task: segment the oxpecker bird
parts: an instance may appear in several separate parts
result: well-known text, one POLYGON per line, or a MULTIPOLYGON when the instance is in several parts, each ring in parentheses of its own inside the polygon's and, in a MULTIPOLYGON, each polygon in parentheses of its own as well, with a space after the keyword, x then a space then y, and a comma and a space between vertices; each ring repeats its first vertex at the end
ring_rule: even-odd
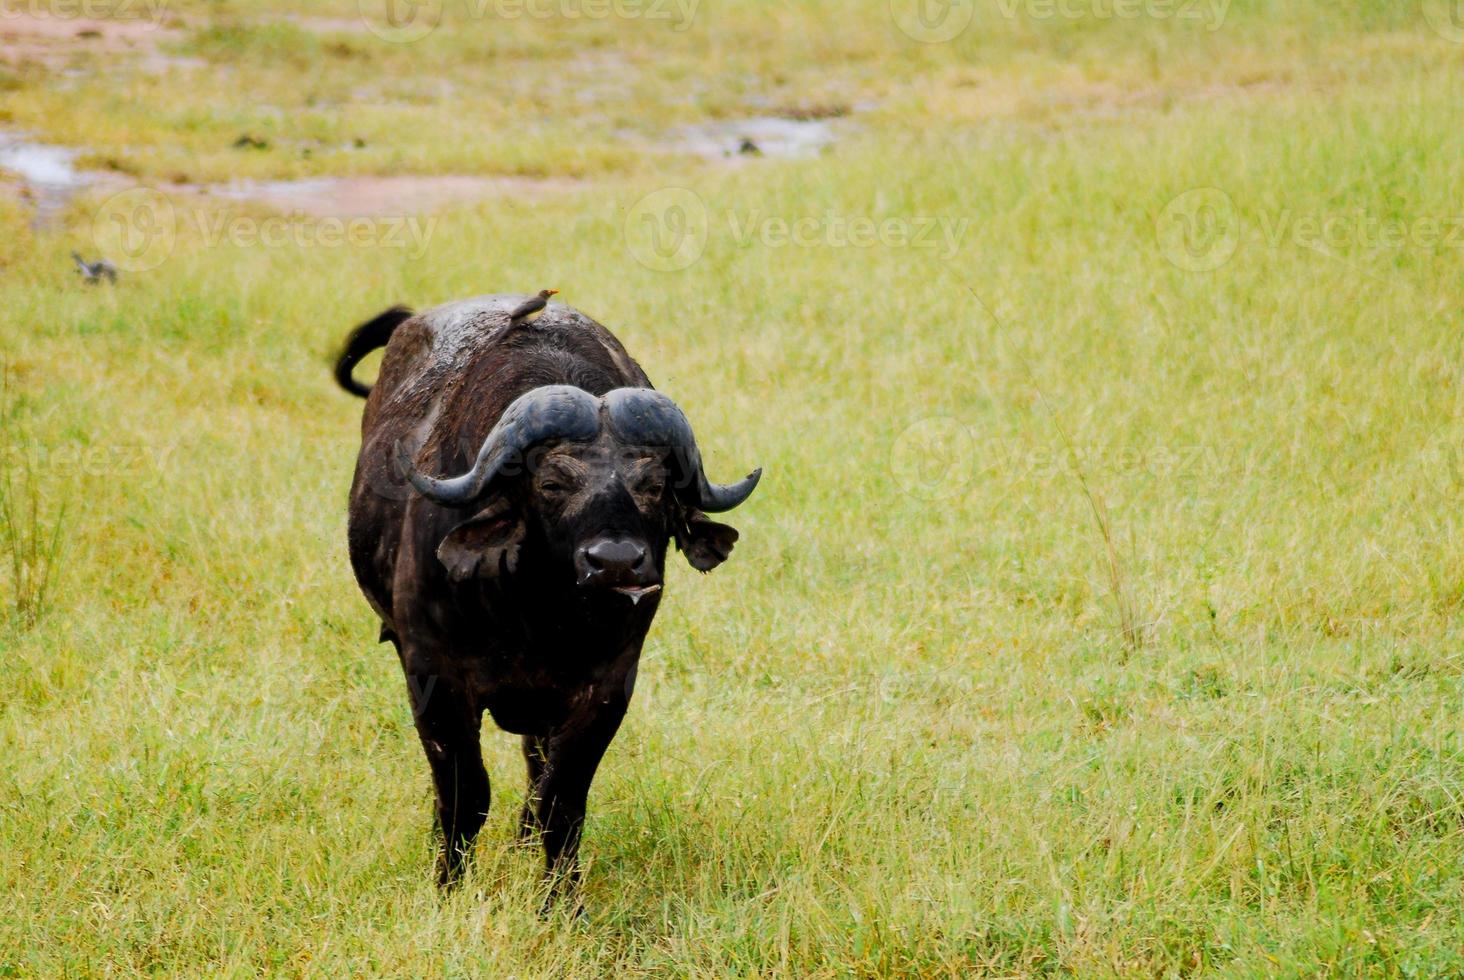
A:
POLYGON ((515 327, 531 321, 541 314, 545 308, 550 296, 557 294, 558 290, 554 289, 543 289, 514 309, 510 315, 510 327, 515 327))
POLYGON ((105 259, 99 259, 95 262, 86 262, 79 253, 73 251, 71 255, 85 281, 90 284, 97 284, 104 278, 110 282, 116 282, 117 276, 117 271, 114 265, 105 259))

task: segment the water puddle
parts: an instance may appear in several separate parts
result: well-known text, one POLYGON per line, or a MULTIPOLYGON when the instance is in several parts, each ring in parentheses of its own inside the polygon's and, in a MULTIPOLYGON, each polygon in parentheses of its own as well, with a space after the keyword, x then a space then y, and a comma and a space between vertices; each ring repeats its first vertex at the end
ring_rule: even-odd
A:
POLYGON ((80 150, 34 142, 17 133, 0 133, 0 170, 17 176, 20 180, 21 196, 33 203, 35 210, 33 222, 37 226, 49 223, 83 188, 115 178, 111 174, 78 170, 73 164, 80 150))
POLYGON ((826 151, 836 140, 835 120, 831 118, 789 118, 782 116, 762 116, 688 126, 677 132, 669 144, 672 149, 693 154, 708 159, 728 159, 763 156, 778 158, 804 159, 816 157, 826 151))
POLYGON ((73 149, 27 142, 15 135, 0 135, 0 168, 13 172, 29 183, 40 186, 62 188, 78 186, 85 181, 71 163, 77 154, 73 149))

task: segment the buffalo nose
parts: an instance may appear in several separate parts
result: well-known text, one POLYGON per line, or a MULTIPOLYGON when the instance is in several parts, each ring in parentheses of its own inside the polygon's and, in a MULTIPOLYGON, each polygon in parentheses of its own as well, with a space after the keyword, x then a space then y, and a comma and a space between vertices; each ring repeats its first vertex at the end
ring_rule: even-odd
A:
POLYGON ((612 586, 643 584, 656 578, 654 565, 648 548, 644 543, 629 539, 604 537, 597 539, 580 548, 576 557, 580 584, 612 586))
POLYGON ((585 551, 586 561, 592 571, 601 572, 635 571, 644 561, 648 552, 644 546, 634 542, 621 540, 602 540, 589 545, 585 551))

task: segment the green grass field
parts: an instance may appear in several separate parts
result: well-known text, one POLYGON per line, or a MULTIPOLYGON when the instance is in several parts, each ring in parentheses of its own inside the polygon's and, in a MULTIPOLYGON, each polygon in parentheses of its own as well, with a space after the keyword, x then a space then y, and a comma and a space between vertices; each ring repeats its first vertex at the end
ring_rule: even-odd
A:
POLYGON ((45 225, 0 173, 0 647, 7 680, 0 687, 0 975, 894 976, 1440 976, 1464 974, 1464 564, 1459 507, 1464 486, 1464 36, 1435 4, 1236 1, 1195 5, 975 1, 970 25, 946 42, 909 37, 913 2, 699 3, 690 17, 566 16, 580 5, 557 0, 543 17, 448 0, 436 31, 408 43, 361 30, 355 0, 171 0, 139 48, 0 59, 0 130, 71 148, 122 183, 85 190, 45 225), (583 918, 538 917, 538 854, 512 840, 524 780, 516 737, 484 729, 495 803, 465 886, 444 898, 433 885, 430 785, 396 660, 350 576, 344 518, 361 405, 331 384, 329 358, 350 327, 386 306, 544 287, 610 326, 695 423, 713 480, 766 466, 764 485, 731 519, 744 535, 728 565, 703 578, 677 563, 647 648, 636 700, 591 792, 583 918), (293 213, 280 241, 260 241, 268 207, 183 190, 229 178, 512 177, 504 191, 423 217, 415 247, 394 242, 389 207, 344 243, 322 233, 348 216, 293 213), (676 148, 683 127, 775 114, 839 115, 828 151, 806 159, 701 160, 676 148), (116 286, 86 287, 72 271, 71 248, 124 265, 116 286), (166 228, 127 226, 138 201, 172 207, 166 228))

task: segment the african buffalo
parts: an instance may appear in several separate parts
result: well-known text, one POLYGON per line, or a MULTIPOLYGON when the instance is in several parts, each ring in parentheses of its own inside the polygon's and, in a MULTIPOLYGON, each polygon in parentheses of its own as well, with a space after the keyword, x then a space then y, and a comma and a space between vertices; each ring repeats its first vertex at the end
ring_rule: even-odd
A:
POLYGON ((418 733, 432 771, 443 844, 438 866, 439 883, 453 883, 489 808, 489 783, 480 752, 480 719, 485 708, 501 728, 520 735, 530 784, 519 833, 541 833, 551 900, 578 881, 576 856, 590 782, 627 709, 645 636, 658 607, 668 542, 673 541, 693 567, 705 573, 727 558, 739 533, 704 516, 733 509, 749 497, 762 471, 726 487, 708 482, 689 423, 605 327, 570 307, 552 302, 530 325, 509 323, 523 296, 497 295, 451 303, 417 314, 395 307, 355 329, 337 363, 336 378, 347 390, 366 397, 361 444, 349 505, 349 551, 356 579, 402 661, 418 733), (385 346, 377 384, 368 389, 351 377, 363 355, 385 346))

